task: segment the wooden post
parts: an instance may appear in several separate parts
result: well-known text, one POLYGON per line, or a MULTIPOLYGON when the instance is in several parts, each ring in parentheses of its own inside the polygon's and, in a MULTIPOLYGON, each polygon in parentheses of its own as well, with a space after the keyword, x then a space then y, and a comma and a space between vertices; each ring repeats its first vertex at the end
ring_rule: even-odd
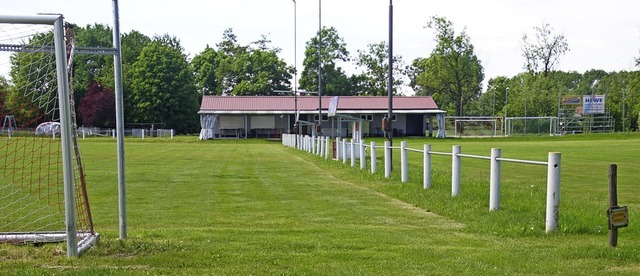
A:
MULTIPOLYGON (((609 183, 609 207, 617 207, 618 203, 617 200, 617 165, 612 163, 609 167, 609 173, 608 177, 609 183)), ((618 238, 618 228, 612 225, 609 225, 609 245, 612 247, 616 247, 618 238)))

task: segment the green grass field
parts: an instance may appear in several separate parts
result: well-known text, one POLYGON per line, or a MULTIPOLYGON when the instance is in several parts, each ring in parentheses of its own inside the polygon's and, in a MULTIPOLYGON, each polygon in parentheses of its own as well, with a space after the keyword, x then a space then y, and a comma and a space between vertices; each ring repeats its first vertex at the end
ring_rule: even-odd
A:
MULTIPOLYGON (((77 259, 68 259, 61 244, 38 246, 0 245, 0 274, 79 274, 102 275, 163 274, 205 275, 340 274, 410 275, 425 274, 489 274, 636 275, 640 273, 640 186, 637 182, 640 171, 640 134, 615 134, 557 137, 535 137, 499 139, 408 139, 410 147, 419 148, 429 142, 435 151, 450 151, 452 145, 461 145, 463 153, 488 156, 492 147, 502 148, 502 157, 546 161, 548 151, 562 151, 562 168, 559 230, 552 234, 544 234, 546 167, 503 163, 501 210, 488 212, 489 161, 462 159, 461 196, 452 199, 450 177, 451 158, 444 156, 433 156, 433 188, 422 190, 421 154, 410 153, 410 182, 400 184, 398 169, 390 180, 382 176, 382 150, 378 152, 378 175, 364 171, 263 140, 234 140, 198 141, 196 137, 182 137, 172 140, 126 140, 128 240, 118 240, 117 170, 115 141, 110 139, 90 139, 81 142, 95 227, 101 236, 97 245, 77 259), (607 173, 610 162, 618 164, 619 204, 629 206, 630 226, 621 230, 617 249, 608 247, 606 212, 608 201, 607 173)), ((394 157, 395 169, 399 167, 397 151, 394 157)))

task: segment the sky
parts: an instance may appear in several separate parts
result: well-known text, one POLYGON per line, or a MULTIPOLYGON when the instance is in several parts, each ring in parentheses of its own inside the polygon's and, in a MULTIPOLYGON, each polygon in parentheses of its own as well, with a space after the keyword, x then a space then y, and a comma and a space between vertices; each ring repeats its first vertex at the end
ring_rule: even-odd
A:
MULTIPOLYGON (((435 45, 433 30, 424 28, 431 16, 445 17, 453 23, 457 33, 465 29, 484 68, 485 80, 499 76, 511 77, 523 71, 522 35, 536 36, 533 29, 547 23, 558 33, 566 37, 570 50, 560 60, 558 70, 583 72, 590 69, 610 71, 634 70, 634 58, 640 56, 640 0, 596 1, 590 0, 466 0, 429 1, 425 0, 395 0, 393 4, 393 55, 400 55, 406 65, 418 57, 428 57, 435 45)), ((335 27, 345 42, 352 57, 356 56, 358 50, 365 50, 368 44, 389 40, 389 0, 297 0, 295 4, 292 0, 232 0, 228 1, 210 0, 206 1, 186 0, 176 1, 160 0, 152 1, 130 0, 119 2, 121 33, 127 33, 134 29, 148 36, 167 34, 177 37, 191 59, 208 45, 213 47, 220 42, 225 29, 232 28, 240 44, 246 45, 267 35, 273 46, 281 49, 280 55, 289 65, 297 64, 298 72, 302 71, 305 43, 317 34, 320 19, 323 26, 335 27)), ((21 0, 3 2, 0 6, 0 15, 33 15, 39 13, 62 13, 67 21, 83 26, 96 23, 113 26, 113 0, 21 0)), ((344 66, 348 74, 357 73, 359 68, 344 66)))

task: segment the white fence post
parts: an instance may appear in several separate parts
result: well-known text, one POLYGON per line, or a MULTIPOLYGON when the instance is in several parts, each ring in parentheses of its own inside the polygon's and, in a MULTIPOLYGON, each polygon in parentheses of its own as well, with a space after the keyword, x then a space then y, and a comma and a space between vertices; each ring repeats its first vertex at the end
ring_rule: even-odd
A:
POLYGON ((362 170, 366 169, 366 153, 365 140, 363 139, 361 139, 359 145, 360 153, 359 151, 360 157, 360 169, 362 170))
POLYGON ((461 146, 457 145, 454 145, 452 149, 452 197, 457 197, 460 193, 460 161, 461 157, 457 155, 461 153, 461 146))
POLYGON ((173 139, 174 135, 174 129, 171 129, 170 132, 170 139, 173 139))
POLYGON ((347 139, 345 138, 343 138, 342 145, 342 150, 343 164, 346 164, 347 162, 347 150, 346 152, 347 139))
POLYGON ((313 152, 315 148, 313 141, 314 143, 315 137, 313 136, 308 136, 308 151, 309 153, 313 153, 313 152))
POLYGON ((302 144, 303 146, 301 150, 304 151, 308 151, 308 137, 309 136, 305 135, 301 138, 302 140, 302 144))
POLYGON ((548 164, 547 187, 546 217, 546 234, 556 230, 557 230, 558 226, 559 209, 560 189, 561 158, 561 153, 557 152, 550 152, 548 156, 548 164))
POLYGON ((405 141, 401 141, 401 182, 404 183, 408 182, 408 157, 407 142, 405 141))
POLYGON ((497 148, 491 148, 490 183, 490 189, 489 210, 492 211, 498 210, 500 207, 500 192, 501 186, 500 182, 501 176, 501 162, 497 159, 501 157, 501 149, 497 148))
POLYGON ((317 155, 321 156, 322 154, 324 142, 323 144, 323 137, 321 136, 319 136, 317 141, 318 147, 318 151, 317 149, 316 155, 317 155))
POLYGON ((386 178, 390 178, 391 176, 391 152, 390 143, 389 141, 385 141, 384 144, 384 150, 385 170, 385 176, 386 178))
POLYGON ((305 146, 304 143, 304 136, 300 134, 299 136, 298 134, 298 141, 299 139, 298 148, 299 150, 303 151, 305 146))
POLYGON ((145 129, 142 129, 142 136, 141 137, 143 141, 145 137, 145 129))
POLYGON ((355 153, 355 146, 354 139, 351 139, 350 144, 350 161, 351 167, 355 167, 356 162, 355 153))
POLYGON ((426 189, 430 189, 431 187, 431 157, 430 153, 431 149, 431 145, 425 144, 423 148, 423 153, 424 151, 423 158, 423 188, 426 189))
POLYGON ((329 136, 326 136, 325 139, 325 159, 328 159, 329 157, 329 152, 331 148, 330 145, 330 140, 331 140, 329 136))
POLYGON ((371 173, 374 174, 376 173, 376 145, 375 141, 372 141, 370 144, 371 152, 370 150, 371 159, 370 161, 371 173))

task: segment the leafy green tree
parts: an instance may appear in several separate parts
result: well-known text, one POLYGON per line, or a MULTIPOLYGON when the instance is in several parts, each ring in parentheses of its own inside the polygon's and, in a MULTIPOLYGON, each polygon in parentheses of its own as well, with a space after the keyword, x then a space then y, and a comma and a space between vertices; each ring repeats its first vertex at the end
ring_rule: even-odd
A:
POLYGON ((544 23, 541 27, 534 27, 535 33, 535 40, 531 43, 526 33, 522 36, 523 44, 523 55, 525 59, 524 69, 531 73, 536 74, 541 73, 546 77, 558 64, 559 58, 569 50, 568 43, 563 34, 556 34, 553 29, 548 23, 544 23))
POLYGON ((199 94, 196 89, 193 71, 177 38, 165 35, 154 38, 152 42, 143 48, 137 61, 133 64, 132 91, 126 95, 128 100, 133 104, 130 121, 138 123, 165 123, 167 127, 175 129, 179 133, 190 133, 196 131, 198 126, 197 112, 199 108, 199 94))
POLYGON ((505 110, 504 108, 508 101, 507 95, 509 87, 509 79, 504 76, 498 76, 500 77, 493 78, 488 81, 488 87, 486 92, 482 94, 479 98, 471 103, 469 115, 480 116, 504 116, 505 110))
POLYGON ((152 42, 151 38, 133 29, 131 32, 123 34, 121 39, 122 55, 122 59, 124 70, 128 66, 136 62, 142 51, 145 46, 152 42))
MULTIPOLYGON (((152 42, 151 38, 137 31, 133 30, 131 32, 123 34, 121 39, 122 55, 123 92, 125 96, 132 91, 134 76, 134 68, 133 64, 137 61, 141 55, 143 49, 152 42)), ((135 104, 128 100, 124 100, 124 113, 126 121, 131 121, 135 108, 135 104)))
POLYGON ((0 75, 0 114, 2 114, 1 118, 0 119, 3 119, 6 114, 6 107, 5 109, 6 103, 6 98, 9 93, 11 87, 9 83, 5 77, 0 75))
POLYGON ((267 50, 261 49, 251 49, 248 53, 242 57, 247 61, 243 67, 245 72, 237 85, 233 89, 233 95, 271 95, 274 90, 290 90, 290 79, 292 75, 293 69, 289 66, 282 59, 277 56, 278 50, 274 49, 267 50))
MULTIPOLYGON (((88 87, 95 82, 104 84, 113 87, 114 83, 114 77, 113 56, 109 55, 75 54, 73 58, 73 72, 72 87, 76 103, 80 102, 82 98, 86 95, 88 87)), ((91 47, 112 48, 112 28, 101 24, 94 24, 83 27, 74 26, 75 40, 76 47, 91 47)))
POLYGON ((202 92, 205 95, 220 95, 223 89, 217 77, 217 73, 220 68, 220 56, 216 50, 207 45, 203 51, 192 59, 191 63, 194 69, 196 85, 198 90, 202 92))
POLYGON ((269 47, 270 42, 266 36, 250 45, 244 46, 238 44, 237 38, 231 29, 226 29, 223 35, 223 39, 218 45, 218 51, 208 46, 192 60, 198 89, 205 94, 256 95, 272 95, 274 90, 290 90, 290 80, 293 70, 284 60, 277 56, 281 49, 269 47))
POLYGON ((333 27, 329 28, 323 27, 321 31, 322 36, 321 59, 318 54, 318 49, 319 41, 317 35, 306 43, 305 56, 303 63, 304 67, 299 82, 301 89, 309 91, 318 91, 318 69, 319 61, 322 60, 322 91, 323 95, 352 95, 352 81, 338 64, 338 62, 349 62, 349 53, 346 48, 346 44, 343 39, 339 36, 337 30, 333 27))
POLYGON ((464 115, 469 103, 480 96, 482 84, 484 77, 483 68, 475 53, 469 37, 464 30, 458 35, 455 34, 452 22, 443 17, 434 17, 430 19, 426 28, 434 29, 436 33, 436 46, 429 57, 425 59, 421 58, 414 60, 412 67, 409 71, 412 78, 411 84, 418 95, 432 95, 440 107, 450 111, 454 114, 460 116, 464 115))
MULTIPOLYGON (((379 96, 388 94, 388 70, 389 66, 388 61, 388 44, 385 42, 381 42, 376 44, 369 44, 367 51, 358 50, 358 56, 355 60, 356 65, 364 70, 358 83, 361 83, 362 91, 361 95, 368 95, 379 96)), ((394 56, 393 61, 393 94, 397 94, 400 87, 404 84, 405 68, 401 56, 394 56)))

